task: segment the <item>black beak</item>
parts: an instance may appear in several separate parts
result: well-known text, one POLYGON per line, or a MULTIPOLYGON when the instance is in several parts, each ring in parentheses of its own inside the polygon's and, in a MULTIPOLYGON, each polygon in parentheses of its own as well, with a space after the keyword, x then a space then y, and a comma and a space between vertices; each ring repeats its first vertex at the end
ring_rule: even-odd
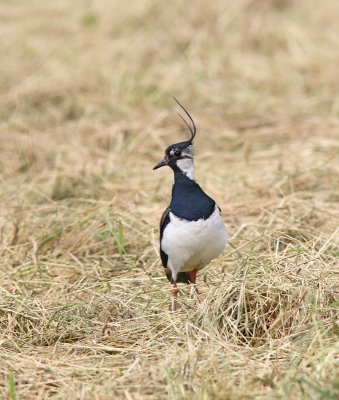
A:
POLYGON ((165 159, 162 160, 157 164, 153 167, 153 170, 157 169, 161 167, 166 166, 168 165, 168 161, 165 159))

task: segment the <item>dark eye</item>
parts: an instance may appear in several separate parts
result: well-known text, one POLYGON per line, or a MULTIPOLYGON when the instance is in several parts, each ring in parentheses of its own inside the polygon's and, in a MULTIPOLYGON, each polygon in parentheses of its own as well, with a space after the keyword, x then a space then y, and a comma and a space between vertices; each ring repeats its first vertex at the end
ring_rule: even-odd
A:
POLYGON ((174 153, 175 156, 177 157, 181 156, 181 151, 179 150, 175 150, 174 153))

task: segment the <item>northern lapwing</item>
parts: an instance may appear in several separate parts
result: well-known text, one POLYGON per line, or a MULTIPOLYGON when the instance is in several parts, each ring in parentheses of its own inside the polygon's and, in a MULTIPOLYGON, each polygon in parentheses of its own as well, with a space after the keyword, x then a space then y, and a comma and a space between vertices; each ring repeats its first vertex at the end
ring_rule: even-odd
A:
POLYGON ((164 159, 154 166, 154 170, 167 165, 174 171, 174 184, 172 190, 172 196, 170 204, 162 215, 160 223, 160 249, 161 259, 168 279, 173 285, 173 312, 177 307, 177 297, 178 291, 177 282, 196 284, 196 278, 197 272, 222 253, 227 242, 227 234, 223 220, 221 216, 221 211, 213 199, 206 194, 195 180, 193 150, 193 140, 196 134, 196 127, 192 117, 176 98, 173 98, 183 110, 189 119, 188 123, 179 113, 189 130, 190 140, 170 145, 166 150, 164 159))

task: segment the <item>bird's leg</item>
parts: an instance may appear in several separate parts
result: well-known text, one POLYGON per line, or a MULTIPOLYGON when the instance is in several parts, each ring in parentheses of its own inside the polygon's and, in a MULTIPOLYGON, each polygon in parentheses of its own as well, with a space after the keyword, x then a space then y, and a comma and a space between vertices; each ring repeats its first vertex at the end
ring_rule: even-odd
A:
POLYGON ((197 269, 193 269, 190 273, 190 278, 191 278, 190 280, 192 284, 196 284, 196 281, 197 269))
MULTIPOLYGON (((196 283, 197 269, 193 269, 190 273, 190 281, 193 286, 194 290, 195 293, 198 294, 197 286, 196 283)), ((191 293, 192 295, 192 292, 191 293)))
POLYGON ((178 287, 177 289, 177 285, 176 281, 173 281, 173 296, 172 311, 176 311, 177 307, 177 295, 179 291, 178 287))

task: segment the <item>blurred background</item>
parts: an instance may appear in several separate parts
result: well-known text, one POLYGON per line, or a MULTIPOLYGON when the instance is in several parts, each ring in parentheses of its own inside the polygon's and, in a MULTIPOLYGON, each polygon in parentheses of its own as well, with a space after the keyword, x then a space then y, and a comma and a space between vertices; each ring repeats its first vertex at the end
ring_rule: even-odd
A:
MULTIPOLYGON (((265 367, 253 360, 252 372, 241 367, 236 370, 237 378, 214 382, 215 391, 210 394, 211 378, 223 365, 221 360, 198 367, 198 378, 192 373, 178 393, 175 379, 165 378, 169 367, 172 377, 181 376, 180 354, 171 344, 176 331, 165 344, 167 357, 149 350, 150 364, 140 362, 134 371, 132 353, 113 362, 103 349, 100 379, 93 368, 93 358, 77 358, 75 347, 73 364, 85 368, 76 375, 72 366, 63 369, 63 363, 69 359, 69 343, 84 343, 90 348, 95 337, 102 345, 121 348, 137 342, 150 331, 143 324, 126 332, 126 319, 145 314, 144 304, 155 319, 170 297, 158 256, 158 221, 169 200, 173 178, 170 170, 152 171, 167 146, 186 137, 173 96, 177 97, 193 116, 198 129, 195 145, 197 181, 221 206, 232 241, 223 259, 214 265, 217 276, 207 270, 204 280, 218 282, 222 270, 237 289, 244 260, 252 260, 258 282, 272 282, 269 291, 273 297, 282 288, 299 290, 303 284, 312 290, 315 279, 324 292, 319 296, 327 305, 333 302, 333 275, 336 253, 332 244, 338 216, 339 48, 339 2, 328 0, 155 1, 49 0, 1 0, 0 5, 0 230, 1 277, 5 308, 0 321, 9 350, 1 368, 5 379, 13 368, 17 386, 25 398, 40 398, 56 389, 66 397, 84 390, 90 397, 108 382, 108 377, 121 378, 120 385, 124 390, 138 381, 138 399, 161 391, 165 384, 174 397, 195 392, 217 396, 218 388, 230 387, 229 398, 240 398, 239 389, 232 391, 241 382, 244 398, 251 393, 302 398, 304 391, 284 392, 284 377, 290 362, 279 364, 270 384, 253 383, 253 374, 265 367), (115 337, 104 334, 104 326, 112 315, 116 318, 115 337), (41 373, 39 365, 59 371, 52 379, 41 373), (311 269, 296 273, 292 260, 305 263, 311 269), (281 263, 268 279, 265 274, 278 259, 281 263), (59 355, 51 359, 48 346, 58 346, 59 355), (36 353, 35 368, 30 357, 33 348, 36 353), (62 311, 65 304, 73 306, 70 312, 62 311), (111 306, 119 298, 126 305, 111 306), (35 390, 35 382, 41 382, 41 392, 35 390), (26 344, 19 353, 18 343, 26 344), (142 389, 147 380, 149 390, 142 389), (281 268, 286 274, 283 282, 281 268)), ((314 367, 311 382, 331 384, 331 377, 314 367)), ((330 324, 331 312, 322 308, 320 315, 330 324)), ((333 359, 325 357, 328 362, 328 372, 334 366, 333 359)), ((239 341, 236 332, 226 340, 239 341)), ((307 330, 311 320, 297 328, 307 330)), ((285 337, 283 327, 275 337, 285 337)), ((261 340, 270 331, 267 327, 262 332, 261 340)))
POLYGON ((258 202, 257 190, 262 200, 274 185, 277 191, 284 191, 292 174, 313 168, 309 178, 302 174, 293 185, 314 185, 314 177, 332 179, 326 169, 334 151, 333 144, 337 138, 339 113, 337 68, 339 64, 338 27, 339 4, 331 1, 256 0, 197 2, 193 4, 183 1, 160 2, 154 1, 52 1, 46 2, 33 0, 24 4, 20 1, 1 2, 1 51, 0 82, 1 154, 0 167, 2 182, 1 201, 9 207, 8 214, 13 206, 23 207, 48 200, 55 202, 73 198, 110 199, 117 195, 116 208, 138 207, 136 212, 145 215, 141 207, 149 207, 160 195, 162 207, 169 195, 172 178, 169 171, 152 172, 151 168, 161 157, 166 146, 184 137, 183 128, 171 96, 176 96, 192 114, 198 126, 196 146, 198 180, 210 190, 215 186, 215 193, 221 192, 219 203, 233 214, 234 205, 229 205, 230 200, 238 202, 254 193, 249 202, 258 202))

